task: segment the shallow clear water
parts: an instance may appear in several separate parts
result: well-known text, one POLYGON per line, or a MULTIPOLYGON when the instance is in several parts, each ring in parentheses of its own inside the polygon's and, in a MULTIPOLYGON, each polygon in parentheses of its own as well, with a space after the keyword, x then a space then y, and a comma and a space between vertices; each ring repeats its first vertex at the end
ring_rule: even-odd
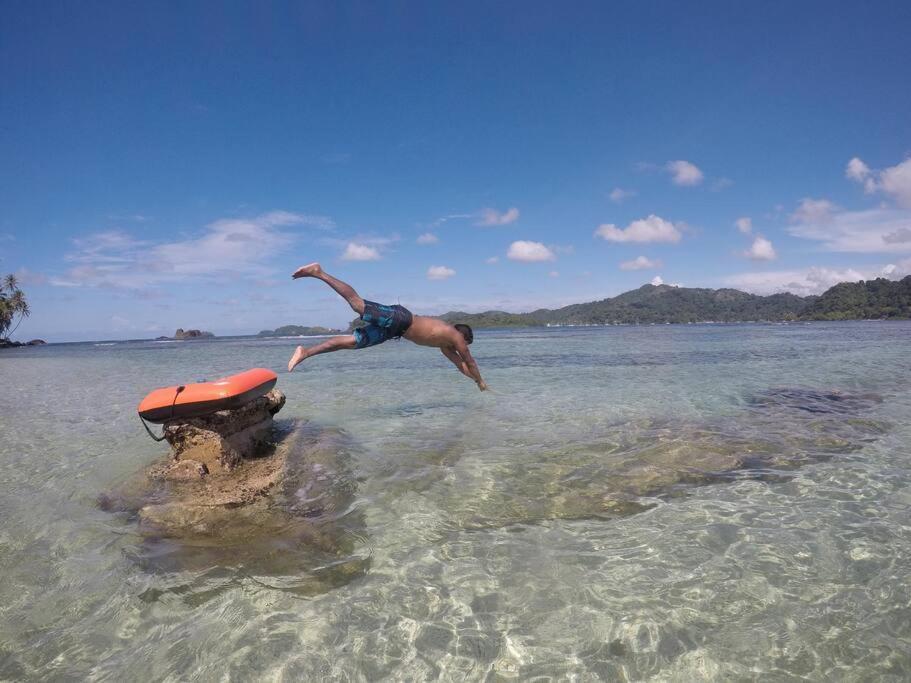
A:
POLYGON ((263 533, 225 548, 159 543, 142 536, 134 516, 102 511, 95 501, 165 453, 146 436, 134 412, 138 400, 152 387, 229 374, 255 365, 281 370, 295 345, 290 339, 63 345, 0 351, 0 679, 341 680, 660 679, 907 680, 911 673, 911 323, 828 324, 663 326, 480 332, 473 349, 493 393, 481 394, 438 353, 402 342, 310 359, 295 374, 280 373, 279 387, 289 398, 279 423, 287 430, 305 419, 301 449, 311 434, 331 434, 319 458, 333 473, 323 494, 334 514, 303 518, 329 545, 277 542, 258 555, 263 533))

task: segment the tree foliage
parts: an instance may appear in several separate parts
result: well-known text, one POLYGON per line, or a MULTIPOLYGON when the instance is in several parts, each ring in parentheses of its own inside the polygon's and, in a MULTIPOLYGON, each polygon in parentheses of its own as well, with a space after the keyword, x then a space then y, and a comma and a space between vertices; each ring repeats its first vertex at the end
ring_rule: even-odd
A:
POLYGON ((19 287, 16 277, 12 274, 8 274, 0 282, 0 340, 13 333, 24 318, 30 316, 30 310, 24 294, 19 287))

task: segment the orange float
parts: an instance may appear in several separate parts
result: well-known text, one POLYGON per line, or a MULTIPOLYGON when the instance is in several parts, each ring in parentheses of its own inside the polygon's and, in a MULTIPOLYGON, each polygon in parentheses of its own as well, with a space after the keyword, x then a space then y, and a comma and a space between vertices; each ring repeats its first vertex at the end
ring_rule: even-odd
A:
POLYGON ((193 383, 156 389, 149 393, 139 404, 138 411, 141 418, 153 423, 161 423, 174 419, 198 417, 222 410, 240 407, 252 400, 269 392, 277 382, 276 372, 262 368, 255 368, 247 371, 210 382, 193 383))

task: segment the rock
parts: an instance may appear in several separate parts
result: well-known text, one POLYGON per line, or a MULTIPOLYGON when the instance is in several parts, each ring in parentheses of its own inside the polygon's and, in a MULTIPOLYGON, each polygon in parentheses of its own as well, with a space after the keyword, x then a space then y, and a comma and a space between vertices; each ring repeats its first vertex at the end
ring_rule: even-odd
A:
POLYGON ((163 473, 163 478, 172 481, 187 481, 198 480, 208 475, 209 471, 205 464, 195 460, 189 459, 184 459, 171 464, 163 473))
POLYGON ((47 342, 43 340, 39 339, 34 339, 27 342, 26 345, 31 346, 45 345, 47 342))
POLYGON ((178 328, 175 332, 174 339, 184 340, 182 339, 205 338, 211 338, 215 336, 211 332, 203 331, 196 329, 183 330, 182 328, 178 328))
POLYGON ((212 473, 231 470, 238 466, 243 459, 254 457, 271 443, 273 417, 285 404, 285 396, 276 388, 266 395, 253 400, 240 408, 221 411, 205 416, 168 424, 164 428, 164 436, 172 449, 173 460, 194 460, 200 462, 212 473))
POLYGON ((0 339, 0 348, 15 348, 23 346, 22 342, 17 342, 6 339, 0 339))

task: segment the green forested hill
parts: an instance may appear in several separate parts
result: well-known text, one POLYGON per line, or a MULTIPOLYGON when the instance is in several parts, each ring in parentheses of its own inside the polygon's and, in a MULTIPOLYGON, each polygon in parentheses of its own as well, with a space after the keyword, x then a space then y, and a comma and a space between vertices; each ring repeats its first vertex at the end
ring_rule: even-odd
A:
POLYGON ((661 323, 812 320, 833 320, 879 318, 911 318, 911 275, 899 281, 880 279, 835 285, 820 296, 801 297, 787 293, 759 296, 732 289, 710 289, 647 285, 611 298, 554 309, 543 309, 519 314, 497 311, 478 313, 450 312, 441 317, 449 322, 463 322, 479 328, 514 326, 661 323))
POLYGON ((803 316, 807 319, 824 320, 836 320, 882 318, 911 318, 911 275, 897 281, 892 281, 881 278, 853 283, 841 283, 832 287, 816 300, 803 316))

